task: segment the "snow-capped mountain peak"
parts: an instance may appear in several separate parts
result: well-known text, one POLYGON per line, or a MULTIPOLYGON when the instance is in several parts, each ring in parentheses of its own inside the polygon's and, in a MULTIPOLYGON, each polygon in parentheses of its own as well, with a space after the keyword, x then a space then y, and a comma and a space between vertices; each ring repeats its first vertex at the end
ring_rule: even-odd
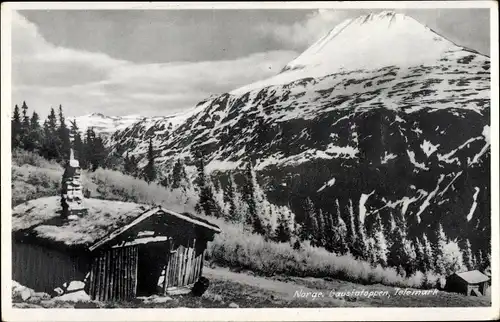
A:
POLYGON ((373 13, 344 21, 333 28, 295 59, 286 65, 278 75, 234 90, 231 94, 242 94, 251 90, 272 85, 285 84, 300 79, 310 77, 319 77, 339 72, 375 69, 390 66, 406 67, 431 64, 446 56, 465 56, 469 53, 411 17, 390 11, 385 11, 378 13, 373 13))
POLYGON ((119 130, 122 130, 145 118, 139 115, 117 116, 108 116, 98 112, 95 112, 90 114, 76 117, 69 117, 70 122, 71 121, 75 120, 80 132, 84 133, 88 128, 92 127, 95 132, 100 135, 106 137, 119 130))
POLYGON ((453 43, 438 35, 412 18, 402 14, 385 11, 378 14, 371 14, 348 20, 338 25, 285 67, 285 71, 306 67, 313 67, 321 65, 323 68, 327 67, 330 73, 341 69, 354 70, 369 67, 380 67, 392 65, 413 65, 427 61, 432 61, 439 57, 446 51, 457 49, 453 43))

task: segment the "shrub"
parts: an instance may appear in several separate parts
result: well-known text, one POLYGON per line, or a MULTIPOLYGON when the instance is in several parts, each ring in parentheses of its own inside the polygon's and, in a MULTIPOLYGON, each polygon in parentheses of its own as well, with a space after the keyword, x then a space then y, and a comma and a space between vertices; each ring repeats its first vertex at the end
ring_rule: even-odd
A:
POLYGON ((19 166, 25 165, 29 165, 40 168, 56 170, 63 170, 60 164, 54 161, 50 161, 35 153, 20 149, 14 149, 12 152, 12 164, 19 166))

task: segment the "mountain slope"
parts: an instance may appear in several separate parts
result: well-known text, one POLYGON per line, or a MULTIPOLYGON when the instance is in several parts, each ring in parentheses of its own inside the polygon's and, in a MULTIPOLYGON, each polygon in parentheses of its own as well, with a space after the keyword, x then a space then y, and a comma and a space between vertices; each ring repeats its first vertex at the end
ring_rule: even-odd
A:
POLYGON ((207 169, 221 172, 242 168, 246 162, 253 161, 271 202, 282 205, 290 203, 299 223, 303 218, 302 200, 308 195, 320 209, 330 212, 340 211, 346 222, 353 211, 361 223, 370 226, 376 213, 387 223, 395 216, 404 218, 414 237, 437 230, 440 223, 450 238, 470 239, 476 251, 488 248, 490 218, 489 165, 490 61, 488 57, 454 44, 407 16, 384 12, 377 15, 368 15, 342 23, 289 64, 278 75, 202 102, 176 128, 168 129, 169 121, 141 122, 114 134, 110 142, 118 152, 130 151, 144 160, 148 140, 152 137, 158 163, 166 167, 177 158, 189 157, 192 150, 202 150, 208 161, 207 169))

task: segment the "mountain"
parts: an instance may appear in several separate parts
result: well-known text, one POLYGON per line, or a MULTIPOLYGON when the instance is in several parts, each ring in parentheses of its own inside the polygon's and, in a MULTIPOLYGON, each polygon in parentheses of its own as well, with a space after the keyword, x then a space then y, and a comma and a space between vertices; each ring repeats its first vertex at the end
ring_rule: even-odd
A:
POLYGON ((96 133, 101 135, 105 137, 109 137, 113 132, 122 130, 145 118, 138 115, 120 116, 107 116, 100 113, 93 113, 91 114, 75 117, 70 117, 69 120, 75 120, 82 134, 90 127, 92 127, 96 133))
POLYGON ((242 169, 247 162, 252 162, 269 200, 274 204, 291 206, 298 222, 304 221, 303 201, 307 196, 324 212, 339 211, 346 223, 353 214, 360 223, 369 227, 378 214, 386 225, 395 217, 407 224, 411 238, 421 238, 424 233, 437 241, 435 232, 442 226, 450 239, 457 239, 460 243, 470 240, 476 253, 489 248, 490 232, 490 131, 490 59, 486 56, 453 43, 408 16, 386 11, 345 21, 334 28, 289 64, 277 75, 201 102, 188 114, 177 119, 144 120, 113 134, 110 143, 118 153, 129 152, 139 157, 144 166, 148 140, 152 139, 159 167, 169 168, 176 159, 193 157, 191 151, 202 150, 207 160, 207 169, 217 178, 223 178, 229 171, 242 169))

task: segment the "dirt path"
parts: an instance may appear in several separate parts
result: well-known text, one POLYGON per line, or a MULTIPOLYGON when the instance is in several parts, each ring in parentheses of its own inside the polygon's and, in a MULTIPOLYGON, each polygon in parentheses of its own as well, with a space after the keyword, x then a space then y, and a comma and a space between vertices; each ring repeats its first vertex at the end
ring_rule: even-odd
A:
POLYGON ((312 288, 292 282, 285 282, 258 276, 254 276, 244 273, 239 273, 233 272, 226 268, 214 268, 204 267, 204 276, 213 280, 228 280, 249 286, 256 287, 266 291, 274 293, 279 296, 282 300, 289 301, 297 300, 316 301, 328 302, 335 306, 345 306, 345 300, 334 298, 329 296, 328 292, 323 289, 312 288))
POLYGON ((241 272, 233 272, 226 268, 214 268, 204 267, 204 275, 212 281, 225 282, 247 286, 247 290, 251 287, 274 295, 286 303, 296 305, 300 303, 310 306, 330 306, 335 307, 339 306, 360 307, 450 307, 491 306, 491 297, 475 297, 435 290, 430 290, 424 294, 403 294, 397 290, 417 291, 412 289, 400 289, 379 284, 365 285, 334 279, 326 281, 325 279, 309 277, 305 278, 281 276, 270 277, 263 277, 241 272), (331 296, 331 291, 339 293, 354 291, 361 291, 366 293, 340 297, 331 296), (367 296, 368 292, 375 292, 375 295, 367 296))

